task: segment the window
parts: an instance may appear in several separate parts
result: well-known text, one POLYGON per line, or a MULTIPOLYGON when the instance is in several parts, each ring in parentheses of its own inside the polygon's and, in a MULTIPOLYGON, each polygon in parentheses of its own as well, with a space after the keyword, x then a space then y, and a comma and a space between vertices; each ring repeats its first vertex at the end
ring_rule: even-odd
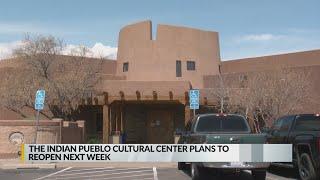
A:
POLYGON ((123 72, 127 72, 129 67, 129 63, 128 62, 124 62, 126 63, 123 63, 123 72))
POLYGON ((179 60, 177 60, 176 63, 176 77, 182 77, 181 65, 181 61, 179 60))
POLYGON ((190 70, 194 71, 195 69, 195 61, 187 61, 187 70, 189 70, 192 71, 190 70))
POLYGON ((320 116, 312 115, 301 115, 297 117, 295 126, 295 130, 298 131, 320 131, 320 116))
POLYGON ((284 116, 286 117, 282 117, 276 121, 273 125, 272 129, 274 130, 281 131, 288 131, 290 129, 292 121, 293 121, 294 117, 295 116, 284 116))
POLYGON ((248 79, 247 75, 243 74, 242 73, 239 77, 240 82, 246 82, 248 79))
POLYGON ((281 126, 280 131, 288 131, 290 129, 291 125, 292 122, 294 117, 292 116, 286 116, 282 121, 282 122, 281 126))
POLYGON ((274 130, 280 130, 280 129, 283 119, 282 118, 277 120, 276 121, 273 125, 272 128, 274 130))
POLYGON ((245 119, 243 117, 234 115, 220 116, 212 115, 208 115, 206 116, 200 117, 197 124, 196 131, 199 132, 215 132, 219 131, 220 132, 231 131, 244 132, 248 132, 249 128, 247 124, 245 119))
POLYGON ((241 88, 245 88, 247 83, 248 78, 247 75, 243 74, 239 76, 240 86, 241 88))

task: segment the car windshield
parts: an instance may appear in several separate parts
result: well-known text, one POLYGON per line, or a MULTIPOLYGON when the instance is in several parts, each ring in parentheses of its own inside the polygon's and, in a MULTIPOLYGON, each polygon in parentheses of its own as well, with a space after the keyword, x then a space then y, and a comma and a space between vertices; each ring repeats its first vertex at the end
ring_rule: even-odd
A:
POLYGON ((320 116, 312 115, 305 115, 298 117, 296 121, 295 130, 298 131, 320 131, 320 116))
POLYGON ((220 116, 214 115, 207 115, 199 118, 199 119, 196 126, 196 132, 221 132, 226 131, 226 132, 230 131, 243 132, 248 132, 249 130, 248 126, 245 119, 243 117, 235 115, 220 116))

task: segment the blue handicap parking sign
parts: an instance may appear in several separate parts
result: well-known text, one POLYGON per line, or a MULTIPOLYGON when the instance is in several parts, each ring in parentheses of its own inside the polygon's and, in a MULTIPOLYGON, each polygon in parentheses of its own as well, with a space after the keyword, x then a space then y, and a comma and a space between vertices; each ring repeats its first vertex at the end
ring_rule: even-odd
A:
POLYGON ((193 89, 189 91, 189 99, 190 109, 199 109, 199 105, 200 91, 197 89, 193 89))
POLYGON ((35 109, 38 110, 43 110, 44 108, 44 104, 35 104, 35 109))
POLYGON ((190 104, 190 109, 199 109, 199 104, 190 104))
POLYGON ((198 100, 196 99, 190 99, 190 104, 198 104, 198 100))
POLYGON ((44 108, 45 94, 45 90, 38 90, 36 93, 35 105, 35 109, 38 110, 42 110, 44 108))

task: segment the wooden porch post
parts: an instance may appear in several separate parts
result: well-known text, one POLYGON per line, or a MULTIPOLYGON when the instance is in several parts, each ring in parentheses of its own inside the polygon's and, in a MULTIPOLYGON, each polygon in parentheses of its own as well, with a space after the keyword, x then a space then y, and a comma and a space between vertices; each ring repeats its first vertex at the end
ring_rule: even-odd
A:
POLYGON ((123 134, 124 128, 124 104, 121 104, 120 115, 121 113, 121 131, 123 134))
POLYGON ((117 116, 115 115, 117 115, 116 106, 115 108, 116 104, 113 104, 111 110, 111 132, 113 132, 117 130, 116 127, 116 120, 117 116))
POLYGON ((108 144, 109 142, 109 134, 110 136, 109 127, 110 121, 109 110, 109 106, 107 105, 103 105, 103 143, 108 144))
POLYGON ((190 106, 189 105, 185 105, 184 113, 185 117, 185 127, 190 120, 191 120, 192 116, 191 109, 190 111, 190 106))
POLYGON ((121 114, 121 104, 118 104, 116 111, 117 111, 116 124, 116 129, 117 131, 121 131, 121 117, 122 119, 121 114))

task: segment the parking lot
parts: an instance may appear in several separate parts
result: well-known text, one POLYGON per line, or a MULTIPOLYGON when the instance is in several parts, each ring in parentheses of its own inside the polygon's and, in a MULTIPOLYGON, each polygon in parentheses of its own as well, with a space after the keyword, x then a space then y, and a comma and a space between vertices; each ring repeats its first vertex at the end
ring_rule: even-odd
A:
MULTIPOLYGON (((181 180, 191 180, 188 170, 184 171, 180 171, 175 168, 169 167, 168 168, 164 167, 149 167, 144 167, 76 167, 68 167, 55 169, 51 170, 39 169, 28 169, 6 170, 0 170, 0 179, 27 180, 43 180, 60 179, 71 180, 75 179, 79 180, 86 179, 95 179, 106 180, 110 179, 125 180, 181 180)), ((243 171, 239 173, 221 173, 223 172, 216 173, 208 172, 207 179, 217 179, 230 180, 234 179, 247 180, 253 180, 249 171, 243 171)), ((281 168, 274 168, 268 172, 267 177, 268 180, 280 180, 297 179, 294 171, 289 169, 281 168)))

